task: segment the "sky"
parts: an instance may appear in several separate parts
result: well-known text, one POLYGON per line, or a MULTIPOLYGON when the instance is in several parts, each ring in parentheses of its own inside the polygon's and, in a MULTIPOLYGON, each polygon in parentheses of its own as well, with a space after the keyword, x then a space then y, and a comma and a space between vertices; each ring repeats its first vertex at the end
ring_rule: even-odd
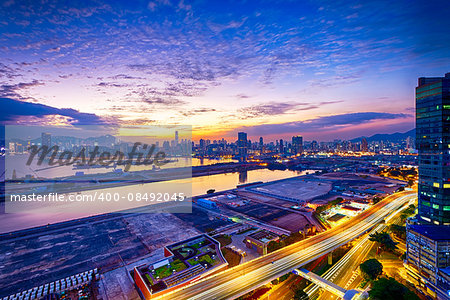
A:
POLYGON ((192 125, 194 140, 201 138, 236 140, 238 130, 248 132, 251 140, 263 135, 267 140, 288 139, 294 135, 303 135, 306 140, 328 141, 382 133, 404 132, 414 128, 414 89, 420 76, 442 76, 450 70, 450 6, 447 0, 407 1, 340 1, 305 0, 301 1, 208 1, 162 0, 140 1, 25 1, 8 0, 0 2, 0 98, 2 105, 0 120, 5 124, 78 125, 95 124, 116 124, 122 126, 149 125, 192 125))

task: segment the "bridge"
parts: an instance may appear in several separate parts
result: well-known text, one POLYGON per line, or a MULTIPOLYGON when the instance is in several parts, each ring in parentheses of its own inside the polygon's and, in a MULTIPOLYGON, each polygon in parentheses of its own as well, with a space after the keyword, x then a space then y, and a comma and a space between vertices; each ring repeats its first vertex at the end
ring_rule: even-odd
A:
POLYGON ((292 272, 297 275, 301 276, 315 284, 324 289, 345 300, 350 300, 365 299, 369 296, 367 294, 356 290, 347 290, 309 271, 305 269, 294 269, 292 272))

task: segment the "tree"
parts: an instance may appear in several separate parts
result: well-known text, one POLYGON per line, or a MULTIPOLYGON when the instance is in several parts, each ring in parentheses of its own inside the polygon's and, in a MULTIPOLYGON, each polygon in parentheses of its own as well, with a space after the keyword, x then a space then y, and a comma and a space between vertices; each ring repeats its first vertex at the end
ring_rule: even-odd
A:
POLYGON ((393 251, 397 249, 397 243, 392 240, 390 236, 387 232, 375 232, 374 234, 370 234, 369 236, 369 240, 372 241, 379 243, 380 246, 382 250, 389 251, 393 251))
POLYGON ((362 275, 363 278, 367 280, 374 280, 383 273, 383 265, 376 259, 370 259, 368 260, 367 260, 361 264, 360 263, 360 268, 362 275))
POLYGON ((398 237, 402 239, 406 239, 406 227, 404 226, 399 225, 395 224, 391 224, 389 227, 390 230, 398 237))
POLYGON ((376 204, 382 200, 382 198, 378 196, 374 196, 372 200, 374 204, 376 204))
POLYGON ((288 279, 289 277, 292 273, 288 272, 290 273, 287 273, 278 278, 279 282, 280 283, 288 279))
POLYGON ((369 299, 380 300, 419 300, 419 297, 405 286, 397 281, 393 278, 386 278, 382 277, 375 281, 374 280, 371 290, 367 293, 369 293, 369 299))

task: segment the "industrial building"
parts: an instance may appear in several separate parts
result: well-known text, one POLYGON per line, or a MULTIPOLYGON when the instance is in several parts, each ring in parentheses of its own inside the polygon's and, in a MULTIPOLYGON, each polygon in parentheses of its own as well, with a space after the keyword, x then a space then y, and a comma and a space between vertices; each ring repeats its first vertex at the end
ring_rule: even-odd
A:
POLYGON ((201 198, 197 200, 197 204, 200 206, 204 207, 208 209, 218 209, 217 203, 213 201, 207 199, 201 198))

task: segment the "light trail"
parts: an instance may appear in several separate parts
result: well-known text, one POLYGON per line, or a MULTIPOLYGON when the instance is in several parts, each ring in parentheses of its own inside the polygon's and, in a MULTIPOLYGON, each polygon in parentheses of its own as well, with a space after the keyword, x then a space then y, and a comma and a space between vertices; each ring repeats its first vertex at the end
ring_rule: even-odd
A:
POLYGON ((231 299, 236 298, 287 273, 312 261, 345 244, 369 230, 391 213, 401 207, 406 201, 412 192, 408 193, 404 192, 387 197, 383 200, 352 219, 334 228, 266 255, 190 284, 184 287, 154 298, 155 299, 231 299))
MULTIPOLYGON (((379 224, 373 229, 365 236, 354 246, 334 265, 322 275, 323 278, 332 281, 342 270, 346 264, 353 260, 355 255, 360 252, 361 249, 365 250, 373 243, 369 239, 369 235, 374 233, 385 229, 387 224, 402 211, 408 207, 405 205, 399 208, 385 218, 385 224, 379 224)), ((311 284, 304 290, 311 298, 319 291, 319 287, 315 284, 311 284)), ((409 200, 408 204, 412 204, 417 197, 414 193, 413 195, 405 196, 409 200)))

